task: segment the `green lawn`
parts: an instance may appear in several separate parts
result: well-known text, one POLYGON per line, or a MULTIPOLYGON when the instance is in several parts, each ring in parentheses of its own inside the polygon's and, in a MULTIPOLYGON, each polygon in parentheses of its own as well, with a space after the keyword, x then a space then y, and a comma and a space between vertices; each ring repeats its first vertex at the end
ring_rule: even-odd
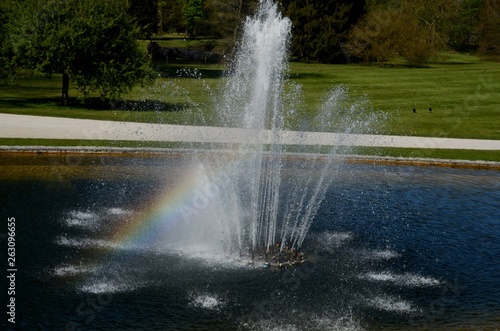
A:
POLYGON ((500 63, 479 61, 478 57, 454 54, 447 61, 420 68, 413 68, 402 66, 385 67, 358 65, 338 65, 330 66, 296 63, 292 64, 291 78, 303 84, 305 99, 309 106, 307 111, 312 111, 327 90, 336 84, 344 84, 348 86, 352 95, 356 97, 366 96, 375 110, 381 110, 386 116, 385 126, 382 130, 386 134, 424 136, 490 139, 500 139, 500 63), (432 107, 432 114, 427 110, 432 107), (412 113, 414 107, 417 113, 412 113))
MULTIPOLYGON (((437 62, 418 68, 399 65, 382 67, 373 65, 332 65, 291 63, 287 87, 298 82, 302 87, 301 103, 296 115, 289 121, 295 130, 314 117, 331 89, 340 85, 346 86, 353 100, 367 98, 370 106, 365 108, 364 112, 375 112, 385 119, 379 122, 377 133, 403 135, 489 139, 500 139, 500 63, 482 61, 473 55, 447 54, 437 62), (427 110, 432 107, 432 114, 427 110)), ((0 84, 0 112, 7 113, 127 121, 215 125, 214 116, 217 110, 212 101, 217 94, 225 67, 221 65, 211 65, 177 62, 168 64, 160 61, 154 64, 160 76, 151 86, 139 87, 125 97, 126 105, 120 104, 116 109, 106 110, 98 103, 93 102, 83 107, 75 99, 70 107, 62 107, 59 103, 61 77, 55 75, 52 80, 38 74, 25 76, 7 84, 0 84)), ((69 94, 77 98, 78 93, 72 89, 69 94)))

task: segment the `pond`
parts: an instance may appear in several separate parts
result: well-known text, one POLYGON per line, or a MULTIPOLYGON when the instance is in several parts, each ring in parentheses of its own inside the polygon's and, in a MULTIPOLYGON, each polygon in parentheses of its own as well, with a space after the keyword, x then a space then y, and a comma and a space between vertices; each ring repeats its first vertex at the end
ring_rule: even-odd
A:
MULTIPOLYGON (((343 164, 336 171, 302 246, 307 258, 303 266, 264 269, 262 260, 254 263, 170 242, 180 219, 153 228, 150 220, 170 218, 169 210, 179 205, 179 196, 190 196, 184 188, 192 159, 190 153, 176 152, 163 155, 6 154, 0 160, 0 183, 2 226, 0 230, 2 251, 7 252, 7 220, 15 218, 15 295, 2 293, 2 304, 7 305, 10 298, 15 297, 15 328, 26 330, 386 330, 494 329, 500 322, 500 187, 500 173, 496 170, 482 170, 362 164, 343 164)), ((308 160, 291 158, 284 165, 283 191, 289 183, 315 174, 305 174, 301 164, 308 160)), ((3 288, 9 288, 7 257, 2 252, 4 269, 3 288)), ((0 324, 3 330, 15 330, 14 325, 4 316, 0 324)), ((200 219, 213 217, 201 212, 200 219)))

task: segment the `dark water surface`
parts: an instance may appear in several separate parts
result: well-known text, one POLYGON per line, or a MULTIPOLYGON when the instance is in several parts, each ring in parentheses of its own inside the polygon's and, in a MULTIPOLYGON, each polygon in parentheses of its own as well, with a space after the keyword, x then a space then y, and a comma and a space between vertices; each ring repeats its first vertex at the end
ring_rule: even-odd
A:
MULTIPOLYGON (((182 248, 168 249, 161 245, 162 232, 150 239, 155 245, 133 240, 158 203, 175 204, 175 194, 181 195, 187 160, 181 157, 158 158, 144 157, 66 156, 27 156, 1 156, 0 167, 2 286, 1 302, 4 312, 11 295, 7 295, 7 219, 14 216, 16 246, 15 325, 7 321, 8 315, 2 314, 0 325, 1 330, 268 330, 494 330, 500 327, 500 172, 493 170, 473 170, 430 167, 355 165, 343 166, 330 188, 303 245, 311 261, 303 266, 286 270, 268 270, 258 265, 250 266, 223 256, 212 256, 182 248), (163 200, 159 196, 174 196, 163 200)), ((301 180, 314 174, 301 172, 299 162, 289 162, 284 170, 288 180, 301 180)))

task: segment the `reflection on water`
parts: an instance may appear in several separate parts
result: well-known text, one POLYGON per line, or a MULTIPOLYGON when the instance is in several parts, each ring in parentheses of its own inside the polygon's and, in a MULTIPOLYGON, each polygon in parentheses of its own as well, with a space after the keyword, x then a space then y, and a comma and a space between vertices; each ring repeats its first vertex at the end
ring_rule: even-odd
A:
MULTIPOLYGON (((16 291, 17 327, 22 329, 111 330, 372 330, 477 329, 494 330, 500 324, 500 266, 497 259, 500 254, 500 173, 495 170, 444 169, 433 167, 346 165, 330 188, 304 244, 310 261, 299 268, 280 270, 263 268, 263 263, 248 264, 245 255, 240 259, 212 255, 200 246, 175 247, 166 239, 182 220, 174 219, 158 224, 150 220, 167 218, 170 201, 164 197, 179 190, 189 160, 178 155, 167 157, 124 157, 90 156, 49 157, 24 155, 20 157, 2 157, 0 167, 1 216, 16 218, 16 255, 19 268, 16 291), (159 209, 163 214, 153 215, 159 209)), ((283 172, 289 181, 315 175, 301 173, 299 161, 289 160, 283 172)), ((8 330, 12 326, 2 319, 1 327, 8 330)), ((2 236, 2 250, 7 249, 2 236)))

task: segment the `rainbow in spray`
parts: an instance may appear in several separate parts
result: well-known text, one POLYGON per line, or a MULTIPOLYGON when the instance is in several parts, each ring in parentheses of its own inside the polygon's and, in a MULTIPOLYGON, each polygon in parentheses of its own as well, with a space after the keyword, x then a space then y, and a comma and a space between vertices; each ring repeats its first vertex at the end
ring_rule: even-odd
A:
POLYGON ((140 210, 133 213, 133 217, 121 222, 121 224, 112 235, 110 239, 114 246, 123 249, 131 249, 135 248, 156 250, 174 247, 198 244, 202 242, 206 244, 214 242, 220 242, 221 238, 207 239, 207 233, 214 237, 221 236, 215 229, 225 213, 221 210, 221 184, 231 167, 227 167, 217 172, 213 172, 209 177, 203 165, 199 163, 193 162, 194 164, 186 170, 184 174, 174 185, 170 184, 163 189, 161 194, 147 202, 140 210))

